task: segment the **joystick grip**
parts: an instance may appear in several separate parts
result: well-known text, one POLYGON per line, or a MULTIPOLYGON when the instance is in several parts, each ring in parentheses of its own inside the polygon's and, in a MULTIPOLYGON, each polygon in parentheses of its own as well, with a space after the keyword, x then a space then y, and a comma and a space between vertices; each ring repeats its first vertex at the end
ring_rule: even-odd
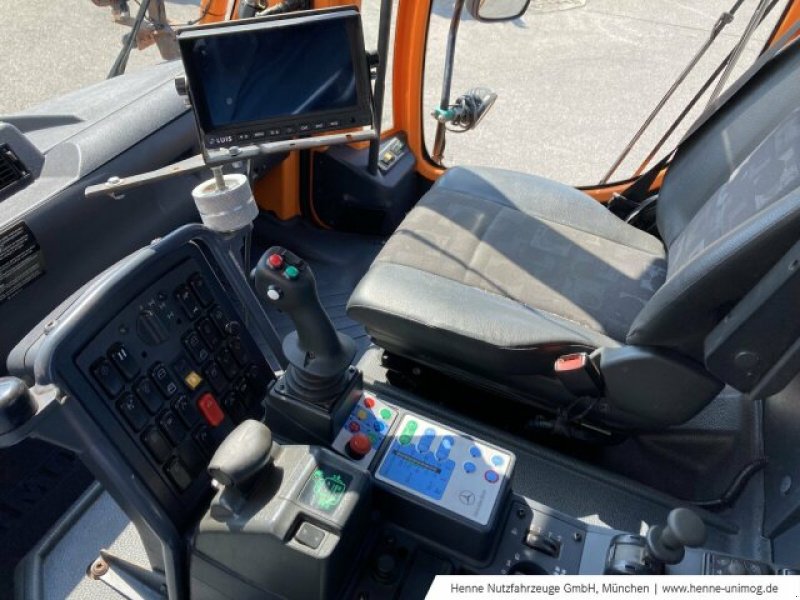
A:
POLYGON ((291 319, 297 332, 297 347, 305 354, 311 354, 315 356, 333 356, 341 352, 341 342, 333 325, 321 305, 319 298, 313 273, 309 265, 297 256, 281 247, 271 247, 260 259, 255 270, 255 281, 256 291, 263 301, 285 312, 291 319))
POLYGON ((315 404, 326 407, 330 406, 348 385, 348 369, 356 353, 356 346, 352 338, 336 331, 320 302, 314 277, 310 266, 296 255, 283 248, 275 246, 269 249, 258 262, 254 275, 256 292, 264 302, 274 306, 287 314, 295 326, 295 331, 287 335, 282 344, 283 351, 289 363, 284 380, 287 395, 315 404))

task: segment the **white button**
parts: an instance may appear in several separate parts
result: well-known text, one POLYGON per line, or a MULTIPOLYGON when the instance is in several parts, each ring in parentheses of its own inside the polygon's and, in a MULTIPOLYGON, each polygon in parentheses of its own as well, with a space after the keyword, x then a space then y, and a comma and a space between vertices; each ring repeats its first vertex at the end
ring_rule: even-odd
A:
POLYGON ((274 286, 270 286, 267 291, 267 295, 270 300, 276 301, 280 299, 282 295, 282 293, 280 289, 274 286))

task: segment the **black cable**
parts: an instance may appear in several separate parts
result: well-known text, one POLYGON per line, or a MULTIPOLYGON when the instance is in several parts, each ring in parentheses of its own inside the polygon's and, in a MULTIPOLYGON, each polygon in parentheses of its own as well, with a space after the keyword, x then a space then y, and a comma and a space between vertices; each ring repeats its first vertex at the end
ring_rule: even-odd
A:
POLYGON ((744 490, 747 484, 752 478, 757 473, 764 469, 767 463, 766 458, 759 458, 745 466, 734 478, 731 484, 725 491, 720 498, 712 500, 692 502, 695 506, 709 510, 720 510, 732 506, 744 490))
POLYGON ((462 133, 472 130, 478 123, 480 116, 479 111, 482 105, 483 99, 488 91, 486 88, 475 87, 471 89, 465 94, 456 99, 455 103, 449 105, 448 110, 452 112, 452 117, 446 123, 446 127, 447 131, 455 133, 462 133))
MULTIPOLYGON (((639 167, 640 171, 648 165, 655 157, 664 145, 674 133, 686 117, 705 94, 714 82, 719 76, 733 57, 734 51, 731 50, 701 87, 700 89, 683 109, 654 147, 639 167)), ((764 22, 773 9, 777 4, 779 0, 773 0, 772 4, 768 7, 759 24, 759 26, 764 22)))

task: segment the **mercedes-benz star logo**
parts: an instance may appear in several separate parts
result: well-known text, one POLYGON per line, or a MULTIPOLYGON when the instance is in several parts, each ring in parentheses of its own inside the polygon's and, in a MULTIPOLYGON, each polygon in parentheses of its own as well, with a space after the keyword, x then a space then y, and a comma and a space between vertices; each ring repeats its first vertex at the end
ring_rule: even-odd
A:
POLYGON ((466 505, 470 505, 474 504, 475 500, 475 495, 472 491, 465 490, 459 493, 459 498, 462 503, 466 505))

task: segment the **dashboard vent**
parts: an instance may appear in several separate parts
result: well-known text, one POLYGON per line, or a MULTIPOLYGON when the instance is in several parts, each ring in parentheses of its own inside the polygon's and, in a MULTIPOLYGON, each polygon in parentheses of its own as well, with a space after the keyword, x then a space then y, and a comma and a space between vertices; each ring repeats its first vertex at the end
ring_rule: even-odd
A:
POLYGON ((30 176, 30 172, 11 149, 7 144, 0 144, 0 195, 2 195, 20 182, 25 180, 30 176))

